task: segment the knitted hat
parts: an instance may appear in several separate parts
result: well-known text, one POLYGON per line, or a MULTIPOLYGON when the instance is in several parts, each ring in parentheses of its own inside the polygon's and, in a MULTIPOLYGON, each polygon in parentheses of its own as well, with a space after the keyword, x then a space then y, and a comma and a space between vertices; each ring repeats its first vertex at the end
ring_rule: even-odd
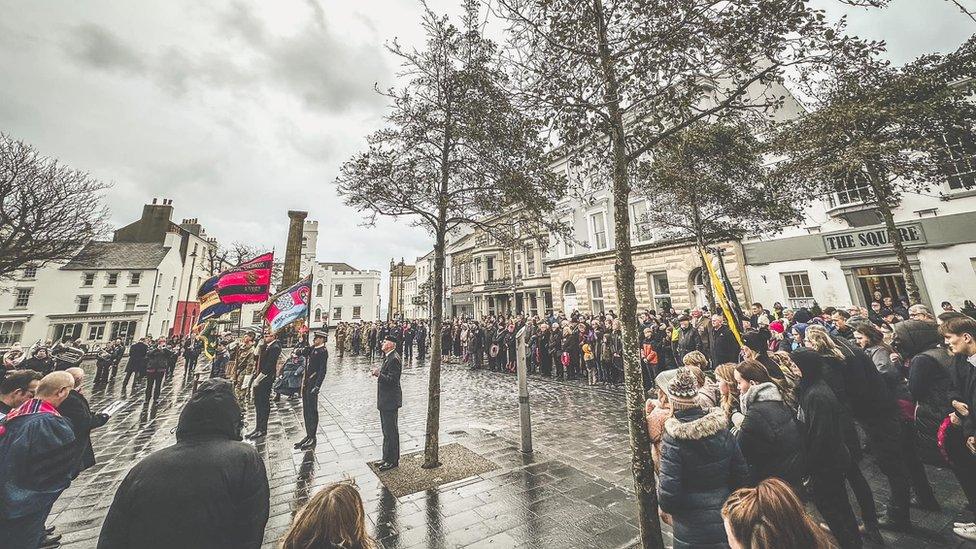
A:
POLYGON ((784 324, 781 320, 777 320, 769 323, 769 330, 774 333, 783 334, 785 330, 784 324))
POLYGON ((699 388, 695 377, 687 368, 680 368, 677 373, 668 385, 667 392, 673 409, 678 410, 692 408, 698 406, 696 399, 699 388))

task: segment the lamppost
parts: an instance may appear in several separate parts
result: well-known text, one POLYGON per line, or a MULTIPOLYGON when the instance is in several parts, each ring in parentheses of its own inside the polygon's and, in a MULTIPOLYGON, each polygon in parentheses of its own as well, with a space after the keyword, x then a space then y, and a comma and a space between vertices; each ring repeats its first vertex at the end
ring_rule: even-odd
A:
POLYGON ((183 312, 183 319, 180 336, 186 336, 188 329, 188 309, 190 289, 191 290, 197 254, 196 248, 189 256, 191 260, 191 269, 187 286, 186 296, 184 301, 183 312))

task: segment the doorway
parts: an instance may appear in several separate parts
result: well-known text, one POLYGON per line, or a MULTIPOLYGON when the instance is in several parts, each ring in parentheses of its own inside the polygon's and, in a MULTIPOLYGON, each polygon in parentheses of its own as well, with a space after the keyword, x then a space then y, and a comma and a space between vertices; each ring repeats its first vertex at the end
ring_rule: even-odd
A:
POLYGON ((562 287, 563 299, 563 313, 568 316, 578 309, 577 295, 575 285, 570 281, 566 281, 562 287))
POLYGON ((853 268, 853 273, 858 285, 863 300, 867 304, 884 297, 890 297, 897 302, 898 298, 907 294, 904 278, 898 266, 874 266, 870 267, 853 268))

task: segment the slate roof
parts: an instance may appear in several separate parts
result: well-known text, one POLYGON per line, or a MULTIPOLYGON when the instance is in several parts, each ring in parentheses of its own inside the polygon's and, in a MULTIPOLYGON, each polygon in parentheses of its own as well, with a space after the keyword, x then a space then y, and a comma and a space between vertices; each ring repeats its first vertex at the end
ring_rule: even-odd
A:
POLYGON ((330 269, 337 272, 342 271, 357 271, 359 270, 343 262, 321 262, 320 265, 325 269, 330 269))
POLYGON ((68 263, 60 269, 65 270, 108 270, 112 269, 127 270, 141 270, 157 268, 167 253, 169 248, 157 243, 111 242, 91 241, 68 263))

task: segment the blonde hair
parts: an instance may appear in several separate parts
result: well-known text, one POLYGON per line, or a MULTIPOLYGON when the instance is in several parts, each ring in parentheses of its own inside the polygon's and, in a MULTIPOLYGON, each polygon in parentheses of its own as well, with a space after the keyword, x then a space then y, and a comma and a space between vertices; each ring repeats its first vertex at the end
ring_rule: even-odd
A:
POLYGON ((743 488, 734 492, 724 504, 721 512, 724 520, 728 522, 728 530, 740 546, 752 549, 777 549, 783 547, 801 547, 815 549, 830 549, 833 545, 830 539, 814 521, 807 515, 801 502, 788 484, 778 478, 772 477, 761 481, 756 488, 743 488))
POLYGON ((691 351, 683 356, 682 363, 685 366, 694 366, 704 370, 708 365, 708 361, 704 354, 699 351, 691 351))
POLYGON ((332 546, 348 549, 373 549, 376 543, 366 533, 364 508, 358 492, 351 483, 342 482, 328 485, 315 494, 301 511, 297 513, 291 527, 284 537, 280 549, 315 549, 332 546))
POLYGON ((715 369, 716 378, 725 382, 729 389, 728 394, 722 394, 720 405, 728 417, 731 417, 739 401, 739 393, 738 386, 734 378, 734 372, 736 368, 736 363, 723 363, 715 369))
POLYGON ((805 335, 805 341, 809 343, 811 348, 824 356, 831 356, 840 360, 844 360, 844 355, 839 348, 836 343, 832 340, 827 332, 821 328, 815 330, 813 326, 807 328, 805 335))

